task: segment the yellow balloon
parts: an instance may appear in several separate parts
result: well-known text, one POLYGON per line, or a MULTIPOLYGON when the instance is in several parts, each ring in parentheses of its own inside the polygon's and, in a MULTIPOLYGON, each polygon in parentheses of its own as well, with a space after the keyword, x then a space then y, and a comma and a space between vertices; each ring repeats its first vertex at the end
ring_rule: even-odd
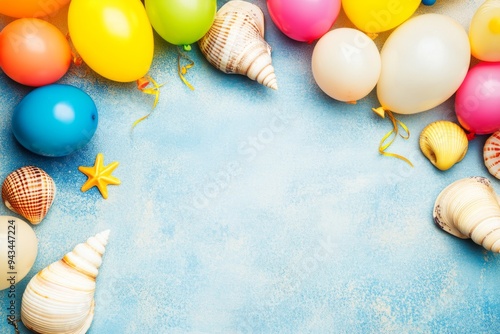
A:
POLYGON ((0 13, 5 15, 17 18, 34 17, 43 17, 54 13, 64 6, 68 4, 70 0, 43 0, 45 1, 37 0, 0 0, 0 13))
POLYGON ((129 82, 134 81, 146 75, 152 63, 154 47, 153 32, 143 5, 139 0, 71 0, 68 15, 68 26, 71 39, 76 49, 87 65, 102 76, 114 81, 123 82, 129 82))
POLYGON ((487 0, 476 11, 470 23, 469 34, 472 55, 476 58, 483 61, 496 62, 500 61, 500 0, 487 0))
MULTIPOLYGON (((9 289, 9 295, 11 291, 16 294, 14 286, 26 276, 32 267, 36 259, 38 248, 38 241, 34 231, 28 223, 18 218, 10 216, 0 216, 0 290, 9 289)), ((19 290, 17 293, 20 294, 19 290)))
POLYGON ((349 20, 359 29, 367 33, 377 33, 389 30, 399 25, 408 19, 416 10, 421 2, 421 0, 342 0, 342 6, 349 20))

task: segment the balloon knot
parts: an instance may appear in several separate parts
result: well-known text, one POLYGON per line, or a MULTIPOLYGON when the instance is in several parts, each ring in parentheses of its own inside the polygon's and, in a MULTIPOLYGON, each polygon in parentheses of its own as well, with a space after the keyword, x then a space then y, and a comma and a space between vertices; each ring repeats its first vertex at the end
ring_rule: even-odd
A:
POLYGON ((469 142, 470 141, 471 141, 475 139, 476 138, 476 134, 472 132, 466 132, 466 136, 469 142))
POLYGON ((378 34, 376 33, 366 33, 369 38, 373 40, 375 40, 378 36, 378 34))
POLYGON ((185 51, 187 51, 188 52, 192 50, 191 45, 187 44, 188 45, 183 45, 184 52, 185 51))
POLYGON ((376 114, 382 118, 385 118, 385 109, 383 107, 379 107, 377 108, 372 108, 372 111, 376 113, 376 114))
POLYGON ((347 104, 356 105, 357 103, 357 101, 355 100, 351 101, 346 101, 347 104))

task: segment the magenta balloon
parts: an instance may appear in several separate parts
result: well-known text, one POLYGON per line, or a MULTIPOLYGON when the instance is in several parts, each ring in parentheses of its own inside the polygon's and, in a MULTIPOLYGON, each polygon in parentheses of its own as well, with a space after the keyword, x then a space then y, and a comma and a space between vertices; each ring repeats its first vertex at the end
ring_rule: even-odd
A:
POLYGON ((469 132, 480 135, 485 134, 490 134, 500 129, 500 62, 481 62, 469 70, 455 97, 455 110, 459 123, 469 132))
POLYGON ((271 18, 277 27, 286 35, 290 38, 302 42, 311 42, 321 37, 330 30, 338 15, 341 7, 341 0, 268 0, 267 5, 271 18))

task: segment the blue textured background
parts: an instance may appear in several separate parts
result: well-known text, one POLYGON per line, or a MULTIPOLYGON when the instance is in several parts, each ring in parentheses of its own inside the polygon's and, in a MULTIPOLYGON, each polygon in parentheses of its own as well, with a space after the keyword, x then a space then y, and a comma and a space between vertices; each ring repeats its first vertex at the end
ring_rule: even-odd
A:
MULTIPOLYGON (((447 185, 460 178, 479 174, 492 180, 482 162, 483 136, 471 142, 466 159, 447 172, 438 171, 423 157, 418 147, 419 132, 430 122, 441 119, 455 120, 452 99, 430 111, 401 118, 413 133, 409 141, 397 140, 391 149, 410 158, 416 166, 412 169, 402 161, 381 156, 377 151, 380 138, 390 129, 390 123, 370 112, 378 103, 374 92, 354 106, 332 100, 317 87, 311 73, 310 61, 314 44, 299 43, 287 38, 271 23, 264 0, 252 1, 264 10, 267 25, 266 38, 273 48, 273 60, 280 91, 272 91, 242 76, 222 74, 206 62, 196 45, 189 54, 197 64, 186 76, 197 90, 191 91, 177 78, 176 49, 155 35, 155 57, 150 73, 163 86, 158 106, 151 117, 130 131, 133 122, 150 111, 152 98, 137 91, 134 83, 120 85, 74 66, 61 81, 81 88, 93 98, 99 110, 99 126, 93 140, 82 150, 63 158, 45 158, 26 151, 13 138, 10 122, 14 106, 30 91, 0 73, 0 175, 2 179, 15 169, 33 163, 52 175, 59 191, 48 215, 40 225, 33 227, 39 239, 39 255, 29 275, 16 286, 20 293, 34 274, 100 230, 111 229, 110 239, 98 279, 95 316, 90 333, 409 333, 499 333, 500 321, 500 258, 469 241, 457 239, 433 226, 432 209, 437 194, 447 185), (118 160, 120 164, 113 174, 122 180, 121 186, 108 186, 109 198, 104 200, 95 187, 84 194, 79 189, 87 178, 77 170, 80 165, 91 166, 98 152, 104 153, 105 165, 118 160)), ((417 11, 444 13, 458 20, 466 28, 481 1, 446 0, 417 11)), ((5 320, 6 309, 0 308, 0 333, 13 333, 5 320)), ((49 20, 66 32, 64 10, 49 20)), ((350 26, 342 12, 334 27, 350 26)), ((381 34, 376 41, 380 47, 388 34, 381 34)), ((11 20, 0 16, 0 29, 11 20)), ((14 214, 1 204, 1 215, 14 214)), ((6 291, 0 291, 0 299, 8 301, 6 291)), ((500 191, 500 181, 493 180, 494 187, 500 191)))

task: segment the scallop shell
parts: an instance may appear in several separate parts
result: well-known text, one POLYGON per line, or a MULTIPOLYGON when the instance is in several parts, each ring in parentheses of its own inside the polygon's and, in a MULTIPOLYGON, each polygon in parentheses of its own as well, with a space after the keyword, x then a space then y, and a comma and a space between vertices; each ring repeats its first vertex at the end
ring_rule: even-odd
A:
POLYGON ((483 155, 484 163, 488 170, 490 174, 500 180, 500 131, 497 131, 490 136, 486 141, 483 148, 483 155))
POLYGON ((445 188, 438 196, 435 202, 433 215, 435 223, 441 228, 447 232, 457 237, 464 239, 470 238, 476 243, 483 246, 486 249, 498 253, 500 252, 500 207, 497 196, 489 180, 483 177, 472 177, 458 180, 454 182, 445 188))
POLYGON ((262 10, 256 5, 244 1, 235 0, 228 2, 219 9, 212 25, 208 32, 198 42, 201 52, 212 65, 225 73, 245 75, 263 85, 276 90, 278 89, 277 82, 271 58, 271 48, 264 38, 264 16, 262 10))
POLYGON ((95 306, 94 295, 98 270, 102 263, 102 255, 104 254, 109 234, 109 229, 90 238, 84 243, 79 244, 70 252, 65 255, 62 259, 51 264, 36 274, 29 282, 22 296, 21 313, 21 319, 26 327, 38 333, 62 333, 69 334, 86 333, 93 319, 95 306))
POLYGON ((7 176, 2 185, 2 199, 7 207, 11 210, 21 215, 33 224, 38 224, 44 219, 54 200, 56 189, 53 179, 43 170, 34 166, 26 166, 18 169, 7 176))
POLYGON ((441 170, 448 170, 455 164, 461 161, 466 155, 468 148, 468 139, 463 129, 458 125, 452 122, 446 121, 436 121, 426 126, 421 132, 419 142, 420 148, 422 152, 430 161, 434 166, 441 170))

